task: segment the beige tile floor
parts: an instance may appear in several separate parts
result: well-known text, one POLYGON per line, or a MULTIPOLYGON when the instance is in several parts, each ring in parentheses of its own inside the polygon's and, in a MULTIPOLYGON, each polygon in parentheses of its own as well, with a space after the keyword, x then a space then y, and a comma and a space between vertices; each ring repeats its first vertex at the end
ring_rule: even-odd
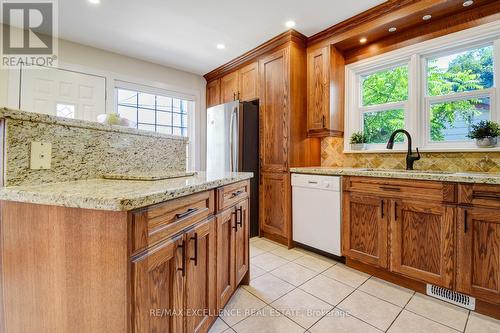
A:
POLYGON ((421 332, 430 333, 454 333, 458 332, 475 333, 500 332, 500 321, 464 309, 406 289, 352 269, 338 262, 301 249, 289 250, 283 246, 263 238, 252 238, 250 242, 250 262, 251 278, 250 285, 240 287, 226 306, 223 314, 211 328, 210 333, 232 332, 279 333, 307 332, 312 333, 398 332, 411 333, 421 332))

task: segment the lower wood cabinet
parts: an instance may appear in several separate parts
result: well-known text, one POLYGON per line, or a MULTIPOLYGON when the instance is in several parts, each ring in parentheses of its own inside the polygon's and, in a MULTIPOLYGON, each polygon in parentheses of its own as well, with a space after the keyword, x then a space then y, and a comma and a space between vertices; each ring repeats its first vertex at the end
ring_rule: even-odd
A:
POLYGON ((142 255, 132 259, 131 275, 131 282, 133 306, 132 311, 132 332, 170 332, 175 333, 184 331, 184 319, 182 315, 184 308, 185 267, 186 236, 182 235, 163 242, 152 248, 142 255))
POLYGON ((447 288, 453 288, 455 235, 455 208, 438 203, 426 202, 408 199, 410 200, 391 200, 391 220, 390 224, 391 236, 391 271, 399 273, 418 280, 447 288))
POLYGON ((497 209, 493 209, 470 207, 462 207, 458 209, 457 224, 457 290, 470 295, 495 302, 500 304, 500 213, 497 209))
POLYGON ((230 298, 240 283, 247 275, 249 267, 249 200, 246 199, 232 207, 225 210, 217 216, 217 308, 222 309, 230 298))
POLYGON ((259 216, 260 229, 264 236, 280 241, 286 244, 289 237, 291 216, 290 179, 289 173, 270 173, 266 172, 261 174, 261 179, 259 199, 259 204, 260 218, 259 216))
POLYGON ((342 246, 344 255, 363 262, 383 268, 387 268, 387 250, 388 244, 387 239, 387 228, 388 224, 387 211, 387 201, 373 196, 345 193, 343 203, 344 211, 342 246))

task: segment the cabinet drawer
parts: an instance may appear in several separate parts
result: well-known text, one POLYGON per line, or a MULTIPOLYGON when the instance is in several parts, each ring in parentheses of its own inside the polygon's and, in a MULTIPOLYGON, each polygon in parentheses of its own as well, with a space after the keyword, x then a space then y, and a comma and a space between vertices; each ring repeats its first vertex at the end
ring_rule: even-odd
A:
POLYGON ((240 201, 247 198, 249 196, 250 186, 250 181, 244 181, 237 183, 228 185, 224 187, 217 189, 217 211, 219 212, 224 210, 230 207, 240 201))
POLYGON ((459 184, 458 195, 458 199, 460 204, 489 207, 496 208, 500 208, 500 185, 476 184, 459 184))
POLYGON ((172 200, 164 203, 133 212, 132 215, 132 226, 133 230, 132 241, 132 249, 134 252, 154 244, 163 239, 171 236, 193 225, 214 213, 214 191, 207 191, 172 200))
POLYGON ((450 203, 456 202, 455 188, 455 184, 444 182, 422 181, 398 179, 392 179, 365 177, 344 177, 343 184, 344 191, 366 193, 394 198, 410 198, 450 203))

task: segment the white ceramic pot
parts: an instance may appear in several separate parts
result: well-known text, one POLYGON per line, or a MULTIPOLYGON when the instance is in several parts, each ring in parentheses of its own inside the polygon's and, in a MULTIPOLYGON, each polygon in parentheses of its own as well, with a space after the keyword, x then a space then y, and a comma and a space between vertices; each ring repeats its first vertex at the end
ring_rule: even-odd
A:
POLYGON ((481 148, 492 148, 497 146, 497 137, 485 137, 487 138, 480 139, 476 139, 476 145, 481 148))
POLYGON ((364 150, 366 149, 366 145, 365 143, 362 143, 358 144, 350 144, 351 150, 357 150, 355 151, 364 150))

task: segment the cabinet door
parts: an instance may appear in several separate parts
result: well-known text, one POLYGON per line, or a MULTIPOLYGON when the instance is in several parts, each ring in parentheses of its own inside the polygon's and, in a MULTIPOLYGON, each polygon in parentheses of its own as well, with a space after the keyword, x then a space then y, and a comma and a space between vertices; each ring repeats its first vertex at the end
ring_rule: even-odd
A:
POLYGON ((222 309, 229 299, 235 288, 235 261, 234 257, 235 253, 235 230, 236 226, 235 213, 235 209, 227 209, 217 216, 217 305, 218 309, 222 309))
POLYGON ((327 121, 329 124, 329 105, 330 101, 329 86, 329 75, 330 65, 329 46, 323 48, 311 51, 307 56, 307 70, 308 76, 307 80, 308 102, 307 116, 308 122, 308 130, 321 130, 327 127, 327 121))
POLYGON ((221 78, 221 95, 222 103, 230 102, 238 99, 238 90, 239 86, 238 77, 238 71, 230 73, 221 78))
POLYGON ((261 60, 259 65, 260 85, 260 145, 261 171, 274 172, 281 172, 288 171, 288 166, 289 108, 289 48, 284 48, 261 60))
POLYGON ((239 70, 239 85, 240 83, 239 94, 240 92, 239 99, 242 101, 250 101, 258 98, 258 88, 259 84, 258 79, 258 64, 259 63, 255 62, 244 67, 239 70))
POLYGON ((410 201, 403 200, 391 202, 391 230, 392 234, 391 253, 391 270, 419 280, 447 288, 453 288, 454 252, 454 220, 455 208, 429 202, 410 201))
POLYGON ((208 83, 206 88, 207 100, 207 108, 216 105, 221 104, 220 80, 217 79, 208 83))
POLYGON ((457 222, 457 287, 458 291, 477 297, 489 300, 496 303, 500 302, 500 215, 498 210, 491 209, 469 208, 459 208, 457 222))
POLYGON ((282 238, 284 242, 287 238, 288 240, 291 219, 290 202, 290 177, 288 173, 261 173, 261 179, 259 201, 260 218, 259 219, 261 231, 282 238))
POLYGON ((187 233, 185 237, 187 245, 186 276, 184 299, 186 314, 187 314, 185 323, 186 327, 186 332, 207 332, 213 317, 211 314, 215 313, 216 307, 216 244, 215 220, 213 218, 199 224, 192 230, 187 233))
POLYGON ((388 241, 387 228, 388 224, 387 211, 387 200, 376 197, 347 193, 344 195, 343 212, 342 245, 343 253, 345 256, 373 265, 384 268, 387 267, 387 254, 388 241))
POLYGON ((184 288, 185 261, 183 260, 185 256, 186 244, 182 236, 166 240, 138 257, 132 259, 132 273, 131 284, 133 305, 132 306, 132 331, 137 333, 150 332, 169 332, 174 333, 183 332, 183 319, 182 312, 184 308, 183 300, 184 288))
POLYGON ((248 199, 240 203, 236 207, 236 216, 237 228, 235 234, 235 270, 236 285, 240 285, 239 284, 245 276, 248 271, 249 263, 249 252, 248 254, 249 246, 249 203, 248 199))

